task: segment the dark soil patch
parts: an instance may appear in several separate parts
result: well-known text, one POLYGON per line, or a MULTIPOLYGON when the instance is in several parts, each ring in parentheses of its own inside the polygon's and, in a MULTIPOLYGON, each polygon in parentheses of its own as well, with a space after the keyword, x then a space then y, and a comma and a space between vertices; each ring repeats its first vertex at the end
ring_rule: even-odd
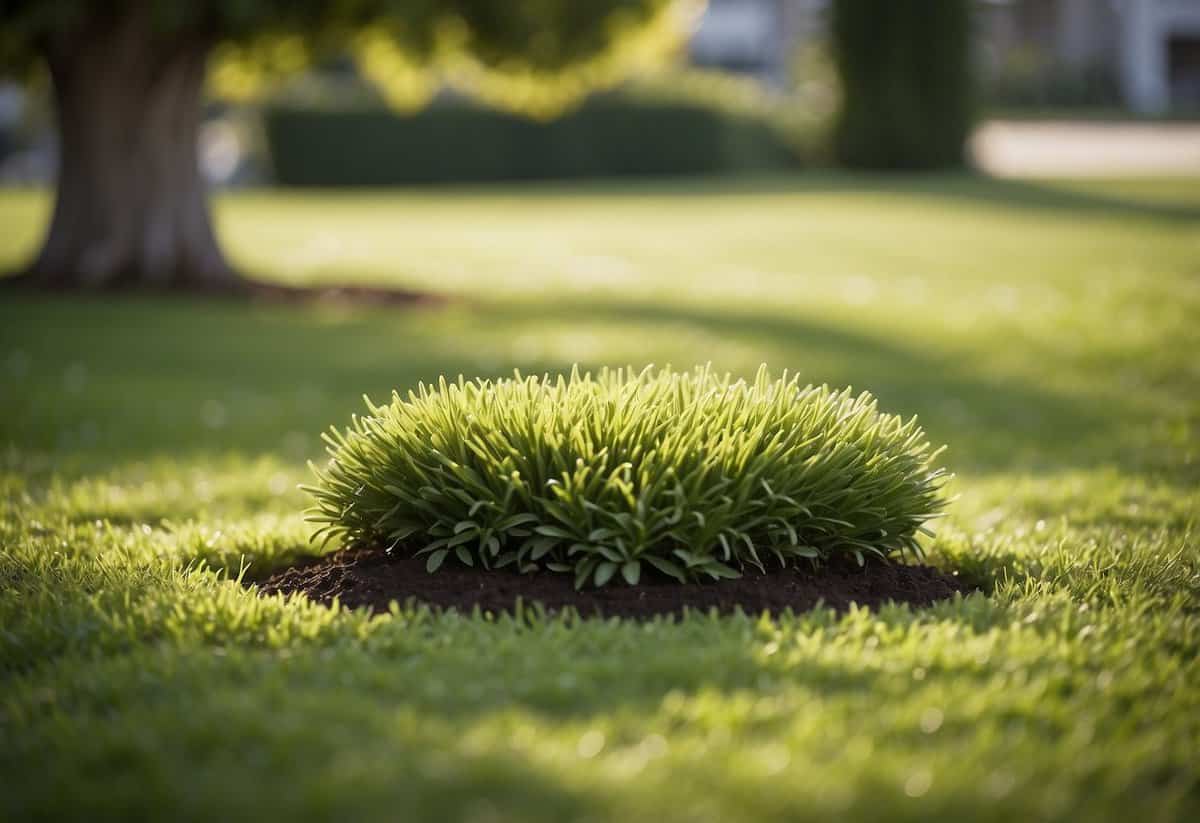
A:
POLYGON ((425 570, 425 558, 391 555, 377 549, 349 549, 278 571, 259 586, 261 594, 304 592, 312 600, 327 604, 337 597, 343 606, 386 612, 390 602, 412 600, 435 607, 468 613, 475 607, 496 613, 512 611, 518 599, 527 604, 537 601, 552 611, 573 607, 583 616, 648 618, 658 615, 681 613, 684 608, 729 613, 740 607, 746 614, 801 612, 822 604, 840 611, 854 605, 876 607, 890 600, 922 607, 970 589, 957 578, 930 566, 875 562, 861 568, 852 562, 835 561, 816 569, 796 569, 711 583, 681 584, 668 578, 644 576, 638 587, 621 584, 575 591, 571 575, 546 572, 522 575, 506 570, 488 571, 448 563, 432 575, 425 570))

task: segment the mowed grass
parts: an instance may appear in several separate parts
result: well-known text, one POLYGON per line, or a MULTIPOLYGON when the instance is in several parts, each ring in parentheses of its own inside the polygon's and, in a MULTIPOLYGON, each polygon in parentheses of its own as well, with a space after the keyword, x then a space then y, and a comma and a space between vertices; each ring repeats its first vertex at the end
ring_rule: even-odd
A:
MULTIPOLYGON (((221 232, 236 262, 268 279, 384 283, 443 293, 449 301, 413 310, 277 306, 139 298, 0 298, 0 817, 439 820, 1190 819, 1200 812, 1200 180, 1075 183, 831 176, 722 183, 226 195, 217 203, 221 232), (707 363, 749 378, 761 362, 818 383, 872 390, 886 411, 918 415, 952 471, 955 500, 927 548, 932 561, 980 586, 982 593, 924 610, 892 607, 837 616, 823 610, 773 621, 756 615, 636 623, 432 614, 403 606, 378 618, 279 599, 260 599, 237 583, 316 550, 301 519, 306 459, 320 456, 319 431, 397 389, 460 371, 469 377, 655 363, 707 363)), ((0 266, 14 265, 33 248, 49 203, 41 193, 0 193, 0 266)))

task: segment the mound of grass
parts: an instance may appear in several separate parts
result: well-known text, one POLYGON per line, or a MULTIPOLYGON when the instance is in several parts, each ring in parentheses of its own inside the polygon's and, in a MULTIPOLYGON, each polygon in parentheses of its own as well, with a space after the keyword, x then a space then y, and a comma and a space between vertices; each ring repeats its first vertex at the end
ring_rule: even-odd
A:
POLYGON ((427 568, 435 572, 452 553, 462 564, 573 573, 576 587, 605 584, 618 577, 636 585, 646 565, 679 580, 738 577, 747 567, 760 571, 849 552, 862 564, 868 555, 922 554, 916 535, 944 504, 939 492, 944 473, 930 466, 936 456, 916 422, 879 412, 871 395, 800 385, 796 377, 772 379, 763 367, 753 382, 733 381, 703 368, 691 372, 610 370, 555 379, 522 376, 500 381, 440 381, 381 407, 373 406, 344 433, 334 428, 326 437, 331 459, 311 491, 317 503, 310 516, 325 536, 428 555, 427 568))

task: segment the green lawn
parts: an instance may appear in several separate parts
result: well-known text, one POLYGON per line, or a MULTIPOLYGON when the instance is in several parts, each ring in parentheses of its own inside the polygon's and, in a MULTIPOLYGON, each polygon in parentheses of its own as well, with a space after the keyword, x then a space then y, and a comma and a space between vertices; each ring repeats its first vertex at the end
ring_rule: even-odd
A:
MULTIPOLYGON (((221 233, 236 262, 266 278, 396 284, 450 295, 446 305, 415 310, 287 307, 173 300, 0 297, 0 818, 507 820, 978 819, 1172 820, 1200 813, 1200 181, 1038 182, 814 176, 761 182, 232 195, 217 204, 221 233), (654 622, 516 621, 399 609, 380 619, 254 595, 235 582, 312 551, 301 515, 306 459, 320 455, 319 431, 393 389, 443 374, 496 375, 584 366, 706 363, 749 376, 761 361, 820 382, 873 390, 886 410, 918 414, 958 478, 930 557, 985 591, 932 609, 654 622)), ((0 268, 31 252, 49 204, 42 194, 0 192, 0 268)))

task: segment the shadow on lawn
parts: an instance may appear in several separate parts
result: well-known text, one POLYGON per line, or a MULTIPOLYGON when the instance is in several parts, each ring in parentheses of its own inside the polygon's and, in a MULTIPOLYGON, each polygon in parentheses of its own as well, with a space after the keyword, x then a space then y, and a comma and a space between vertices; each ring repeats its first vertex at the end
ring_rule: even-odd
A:
MULTIPOLYGON (((320 455, 319 432, 361 410, 363 393, 377 400, 440 375, 505 376, 518 367, 525 373, 560 372, 573 366, 567 358, 512 356, 512 343, 519 335, 537 335, 565 322, 584 331, 648 336, 643 362, 663 362, 679 350, 670 331, 700 332, 717 339, 682 368, 711 359, 716 367, 734 344, 779 371, 787 367, 813 382, 871 390, 887 411, 919 416, 934 441, 950 443, 950 467, 974 472, 1085 467, 1137 458, 1119 436, 1130 421, 1120 396, 1093 397, 1059 393, 1010 375, 988 373, 952 353, 923 350, 796 315, 587 300, 537 305, 459 304, 449 308, 385 312, 377 309, 309 310, 219 303, 119 299, 86 301, 19 300, 0 308, 0 320, 21 327, 20 348, 7 362, 28 362, 22 376, 2 375, 10 390, 0 394, 0 440, 59 454, 53 467, 60 472, 79 462, 81 471, 158 456, 187 457, 276 454, 290 460, 320 455)), ((585 369, 602 365, 594 360, 580 363, 585 369)))
MULTIPOLYGON (((896 672, 785 654, 765 658, 751 622, 634 628, 614 623, 581 633, 550 624, 528 629, 447 618, 382 626, 362 636, 354 628, 286 650, 245 648, 232 637, 219 655, 164 641, 152 655, 88 658, 85 676, 63 680, 55 699, 72 708, 57 732, 73 753, 56 775, 86 797, 88 788, 122 808, 161 808, 162 797, 129 787, 125 775, 153 773, 159 792, 194 782, 197 775, 222 774, 221 792, 173 792, 204 808, 256 808, 265 792, 279 814, 316 808, 359 819, 392 819, 399 807, 412 819, 470 819, 488 812, 503 819, 550 820, 620 816, 623 795, 611 792, 613 769, 638 759, 649 780, 628 783, 628 791, 656 791, 657 773, 702 807, 673 809, 679 815, 715 813, 758 819, 794 819, 795 782, 754 769, 732 768, 728 759, 776 742, 802 718, 823 717, 822 723, 860 737, 871 729, 855 724, 853 710, 895 690, 896 672), (570 779, 594 756, 599 781, 570 779), (704 757, 690 757, 670 745, 700 749, 704 757), (761 710, 746 712, 746 699, 761 699, 761 710), (147 724, 146 717, 180 720, 147 724), (86 734, 101 723, 106 734, 86 734)), ((883 810, 903 801, 903 787, 864 771, 839 789, 847 807, 883 810)), ((936 743, 915 722, 889 728, 886 748, 915 759, 936 743)), ((971 660, 938 662, 938 675, 961 681, 988 676, 971 660)), ((846 741, 832 735, 806 743, 806 756, 838 758, 846 741)), ((897 628, 919 617, 892 609, 878 618, 897 628)), ((25 791, 35 795, 46 786, 33 772, 25 791)), ((943 733, 964 734, 950 721, 943 733)), ((827 622, 814 615, 808 630, 827 622)))
MULTIPOLYGON (((1111 433, 1122 424, 1112 413, 1120 408, 1120 397, 1094 398, 1057 393, 1013 377, 986 373, 956 353, 921 350, 792 314, 611 302, 592 300, 569 303, 559 302, 544 307, 544 320, 558 322, 566 319, 582 324, 640 324, 649 328, 692 327, 718 336, 723 343, 741 342, 752 345, 777 374, 785 368, 811 382, 871 391, 879 400, 883 410, 907 416, 917 414, 933 440, 951 444, 948 458, 959 468, 980 471, 1008 470, 1015 467, 1074 468, 1112 460, 1113 455, 1096 446, 1098 440, 1112 445, 1111 433)), ((490 321, 528 329, 539 320, 524 310, 516 315, 495 317, 490 321)))
MULTIPOLYGON (((904 195, 912 194, 982 203, 1018 209, 1061 212, 1074 216, 1097 216, 1123 218, 1146 218, 1176 222, 1200 222, 1200 190, 1194 202, 1185 203, 1122 197, 1072 187, 1068 184, 1045 181, 1003 179, 963 175, 905 177, 898 178, 895 186, 884 186, 881 190, 904 195)), ((851 190, 867 191, 880 190, 880 177, 862 181, 861 188, 849 186, 851 190)))
MULTIPOLYGON (((677 196, 688 201, 726 198, 732 195, 789 196, 806 193, 825 194, 833 192, 894 194, 905 198, 913 196, 968 201, 1016 209, 1061 212, 1065 215, 1152 219, 1186 223, 1200 221, 1200 186, 1191 202, 1160 200, 1104 193, 1065 181, 1008 179, 963 172, 937 173, 897 173, 889 175, 826 171, 790 175, 752 176, 722 179, 718 187, 710 179, 593 181, 530 183, 520 188, 526 194, 565 198, 644 195, 659 197, 677 196)), ((486 197, 493 192, 488 187, 468 189, 473 196, 486 197)), ((511 196, 512 188, 494 191, 497 196, 511 196)))

